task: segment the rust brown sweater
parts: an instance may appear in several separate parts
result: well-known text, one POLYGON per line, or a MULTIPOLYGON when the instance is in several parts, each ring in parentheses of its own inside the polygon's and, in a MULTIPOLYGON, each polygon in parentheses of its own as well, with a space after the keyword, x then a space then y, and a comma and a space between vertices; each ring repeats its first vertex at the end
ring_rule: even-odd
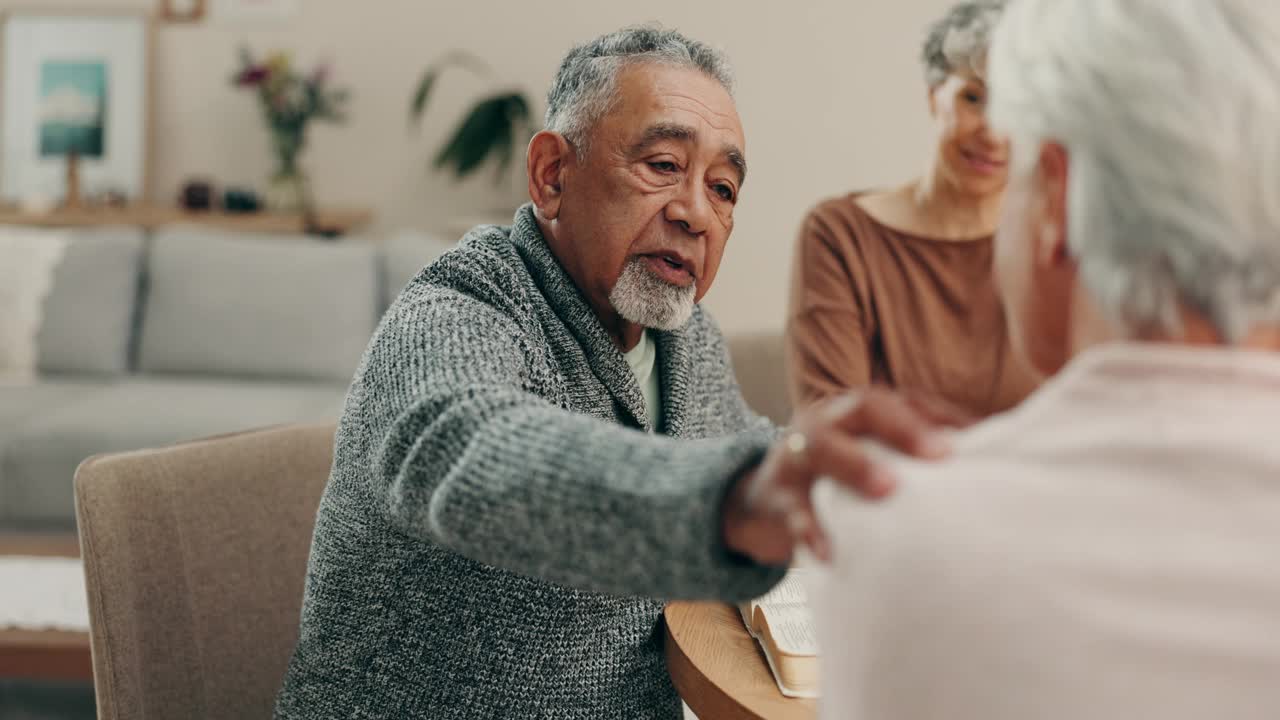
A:
POLYGON ((821 202, 805 219, 799 237, 793 275, 787 334, 791 394, 798 407, 846 389, 878 384, 936 394, 980 416, 1002 411, 1020 402, 1038 384, 1034 373, 1014 356, 992 274, 993 242, 991 236, 969 241, 946 241, 910 234, 879 223, 855 202, 857 193, 821 202))

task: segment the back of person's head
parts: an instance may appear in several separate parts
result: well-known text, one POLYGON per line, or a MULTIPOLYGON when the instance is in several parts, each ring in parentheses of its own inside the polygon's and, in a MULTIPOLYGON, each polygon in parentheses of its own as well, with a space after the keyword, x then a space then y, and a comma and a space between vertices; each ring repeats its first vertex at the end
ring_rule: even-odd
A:
POLYGON ((1272 0, 1013 0, 996 34, 989 58, 992 124, 1013 141, 1012 176, 1026 178, 1035 168, 1043 142, 1059 142, 1069 154, 1067 242, 1085 288, 1096 304, 1122 327, 1135 331, 1151 327, 1177 333, 1179 307, 1190 308, 1211 322, 1223 340, 1234 343, 1253 328, 1280 325, 1280 10, 1272 0))

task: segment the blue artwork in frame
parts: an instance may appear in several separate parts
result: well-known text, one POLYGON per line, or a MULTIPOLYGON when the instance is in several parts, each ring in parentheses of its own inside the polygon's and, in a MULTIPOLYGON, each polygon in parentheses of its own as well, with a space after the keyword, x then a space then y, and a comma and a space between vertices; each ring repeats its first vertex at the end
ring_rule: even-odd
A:
POLYGON ((104 155, 107 96, 107 67, 104 61, 45 61, 41 68, 39 111, 40 155, 44 157, 76 154, 85 157, 99 158, 104 155))

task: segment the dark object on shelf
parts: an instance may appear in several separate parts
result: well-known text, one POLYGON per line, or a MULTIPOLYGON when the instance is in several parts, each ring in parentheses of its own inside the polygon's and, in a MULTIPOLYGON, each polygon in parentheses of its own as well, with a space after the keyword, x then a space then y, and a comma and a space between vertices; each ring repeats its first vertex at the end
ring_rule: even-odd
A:
POLYGON ((313 220, 312 223, 308 223, 304 230, 304 233, 320 240, 331 241, 340 238, 343 234, 342 228, 335 226, 327 226, 315 224, 313 220))
POLYGON ((213 208, 214 189, 210 183, 205 181, 193 181, 186 184, 183 188, 181 196, 181 204, 184 209, 195 211, 207 211, 213 208))
POLYGON ((254 191, 236 188, 228 188, 225 193, 223 206, 228 213, 253 213, 261 210, 261 203, 259 197, 254 191))

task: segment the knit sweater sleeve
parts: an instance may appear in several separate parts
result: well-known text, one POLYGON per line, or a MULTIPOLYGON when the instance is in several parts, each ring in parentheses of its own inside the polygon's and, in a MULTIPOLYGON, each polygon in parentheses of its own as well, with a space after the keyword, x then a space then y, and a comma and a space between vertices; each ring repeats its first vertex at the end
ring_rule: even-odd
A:
POLYGON ((392 523, 402 532, 434 541, 474 560, 562 585, 609 594, 735 601, 759 595, 779 579, 782 569, 756 565, 726 550, 720 536, 720 508, 733 478, 763 457, 769 435, 757 431, 713 440, 680 440, 649 434, 559 407, 537 394, 518 324, 493 307, 458 293, 444 291, 396 307, 372 346, 363 371, 364 394, 377 409, 368 428, 379 448, 373 470, 392 523))

